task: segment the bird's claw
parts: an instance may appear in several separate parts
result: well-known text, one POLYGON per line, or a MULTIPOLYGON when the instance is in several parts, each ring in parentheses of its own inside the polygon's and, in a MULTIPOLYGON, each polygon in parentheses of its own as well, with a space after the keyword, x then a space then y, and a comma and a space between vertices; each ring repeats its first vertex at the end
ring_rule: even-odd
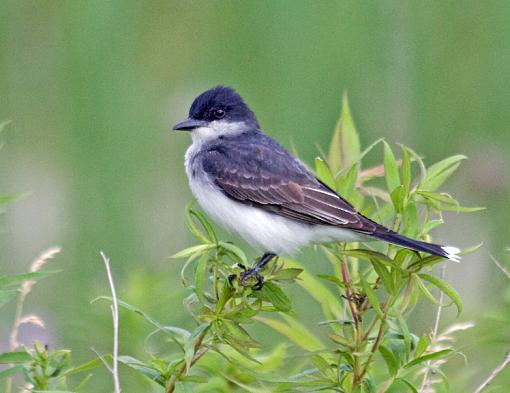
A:
MULTIPOLYGON (((240 273, 239 278, 239 284, 244 287, 252 286, 253 280, 256 283, 252 287, 252 289, 257 290, 261 290, 264 284, 264 280, 263 276, 259 274, 259 269, 254 268, 246 269, 243 265, 239 265, 244 271, 240 273)), ((228 278, 230 284, 238 277, 236 274, 232 274, 228 276, 228 278)))
POLYGON ((253 268, 243 271, 240 275, 240 279, 239 281, 240 285, 245 286, 250 286, 251 282, 255 279, 255 283, 256 284, 251 287, 255 290, 261 290, 264 284, 264 277, 259 273, 259 269, 253 268))

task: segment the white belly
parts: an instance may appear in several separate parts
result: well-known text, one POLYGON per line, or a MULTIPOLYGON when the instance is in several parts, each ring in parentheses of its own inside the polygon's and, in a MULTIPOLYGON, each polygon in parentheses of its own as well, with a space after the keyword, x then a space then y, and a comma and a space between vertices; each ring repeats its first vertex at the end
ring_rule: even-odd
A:
POLYGON ((278 255, 285 254, 292 254, 301 247, 313 243, 319 243, 335 241, 361 241, 361 236, 352 231, 331 226, 313 225, 304 224, 257 208, 234 201, 226 196, 212 184, 208 182, 190 178, 191 189, 198 202, 205 212, 217 222, 228 230, 237 234, 250 244, 264 252, 272 252, 278 255))

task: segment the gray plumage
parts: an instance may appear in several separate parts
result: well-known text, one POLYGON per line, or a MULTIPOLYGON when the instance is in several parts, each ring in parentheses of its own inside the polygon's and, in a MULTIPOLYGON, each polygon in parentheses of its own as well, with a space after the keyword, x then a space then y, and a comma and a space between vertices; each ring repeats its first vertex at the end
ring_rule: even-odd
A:
POLYGON ((205 211, 226 227, 238 233, 252 244, 272 253, 291 252, 307 243, 330 241, 355 241, 372 238, 382 240, 447 258, 456 259, 457 249, 409 239, 377 223, 357 212, 353 206, 315 177, 302 163, 279 144, 261 131, 255 116, 242 99, 232 88, 218 87, 201 94, 191 106, 189 119, 176 125, 175 129, 192 131, 193 144, 186 154, 186 167, 192 190, 205 211))

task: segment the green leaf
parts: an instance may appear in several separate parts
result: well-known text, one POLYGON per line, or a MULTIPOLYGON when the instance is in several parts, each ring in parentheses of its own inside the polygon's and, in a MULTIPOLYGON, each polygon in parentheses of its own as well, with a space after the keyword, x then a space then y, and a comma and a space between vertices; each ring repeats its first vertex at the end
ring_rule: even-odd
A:
POLYGON ((333 333, 328 333, 328 337, 334 342, 338 344, 342 345, 352 350, 354 349, 354 345, 352 338, 347 338, 339 334, 333 333))
POLYGON ((362 393, 376 393, 376 388, 372 379, 368 376, 361 381, 362 391, 362 393))
POLYGON ((416 347, 415 352, 415 357, 420 357, 426 350, 430 344, 430 340, 428 336, 426 335, 422 335, 419 340, 416 347))
POLYGON ((452 287, 445 281, 437 277, 427 274, 421 272, 418 276, 434 285, 438 288, 450 298, 456 306, 458 316, 462 311, 462 301, 460 296, 456 290, 452 287))
POLYGON ((378 317, 382 320, 384 319, 384 315, 381 309, 379 301, 376 294, 371 285, 367 283, 363 276, 360 277, 362 285, 362 286, 370 304, 373 308, 376 313, 377 313, 378 317))
POLYGON ((379 345, 379 351, 381 354, 388 368, 388 370, 391 376, 395 376, 397 374, 399 367, 399 362, 398 360, 390 349, 383 345, 379 345))
POLYGON ((19 363, 24 363, 32 361, 33 359, 32 355, 29 352, 25 351, 19 351, 17 352, 5 352, 0 354, 0 364, 19 363))
POLYGON ((192 203, 190 203, 186 208, 186 216, 188 228, 195 237, 198 240, 204 243, 217 243, 217 239, 214 231, 212 227, 207 219, 204 214, 200 212, 195 210, 191 207, 192 203), (197 226, 196 221, 201 225, 202 229, 197 226), (203 231, 203 230, 205 230, 205 235, 203 231))
POLYGON ((440 187, 449 176, 457 169, 460 164, 460 161, 466 159, 467 157, 463 155, 456 155, 445 159, 433 165, 427 169, 427 174, 420 184, 419 188, 424 190, 433 191, 440 187))
MULTIPOLYGON (((165 330, 165 327, 146 313, 139 308, 123 301, 119 299, 117 301, 119 306, 135 313, 143 317, 147 322, 161 330, 165 330)), ((106 300, 112 303, 113 299, 111 297, 105 296, 99 296, 91 301, 91 304, 99 300, 106 300)))
POLYGON ((342 288, 345 286, 344 284, 338 277, 330 275, 321 274, 317 274, 317 277, 321 279, 322 280, 333 283, 334 284, 340 288, 342 288))
POLYGON ((402 315, 399 315, 397 319, 403 336, 403 338, 405 349, 405 360, 409 359, 410 352, 411 352, 412 341, 411 334, 408 327, 407 323, 403 317, 402 315))
POLYGON ((386 265, 392 267, 396 267, 395 262, 390 258, 386 255, 382 253, 376 251, 363 249, 354 249, 350 250, 338 250, 337 253, 357 258, 364 259, 371 262, 371 257, 386 265))
POLYGON ((1 122, 0 123, 0 133, 2 133, 4 129, 7 125, 11 123, 11 120, 5 120, 1 122))
POLYGON ((391 194, 400 184, 400 178, 397 164, 393 153, 388 143, 384 141, 384 162, 385 176, 388 192, 391 194))
POLYGON ((215 247, 215 245, 213 244, 199 244, 201 245, 196 245, 185 249, 178 252, 170 257, 175 259, 182 258, 186 258, 196 253, 199 253, 204 252, 211 249, 215 247))
POLYGON ((239 262, 247 266, 248 262, 248 261, 246 256, 243 250, 233 244, 228 242, 220 241, 219 244, 222 248, 233 254, 233 255, 237 257, 238 261, 239 262))
POLYGON ((351 167, 345 176, 342 176, 337 179, 336 186, 337 193, 348 200, 351 196, 351 195, 355 188, 358 176, 359 164, 355 162, 351 167))
POLYGON ((62 377, 79 373, 90 370, 101 365, 101 359, 97 358, 92 360, 75 367, 69 369, 65 371, 62 375, 62 377))
POLYGON ((347 93, 344 93, 340 118, 337 122, 334 130, 332 140, 329 148, 328 163, 334 175, 337 173, 343 168, 347 168, 359 159, 360 153, 360 144, 359 137, 354 124, 351 114, 347 93))
POLYGON ((65 390, 41 390, 35 389, 37 390, 32 390, 32 393, 75 393, 77 392, 65 390))
POLYGON ((234 338, 239 344, 247 348, 259 348, 260 344, 252 338, 246 330, 238 323, 225 319, 224 318, 223 323, 229 333, 230 338, 234 338))
POLYGON ((391 193, 391 199, 396 212, 398 213, 402 213, 404 209, 406 198, 404 187, 402 185, 398 185, 391 193))
POLYGON ((409 152, 407 148, 405 146, 401 145, 403 155, 402 156, 401 173, 402 171, 402 180, 405 191, 406 196, 409 195, 410 190, 411 186, 411 180, 412 176, 411 169, 411 162, 409 152))
POLYGON ((0 195, 0 205, 6 204, 12 202, 19 200, 29 195, 28 193, 14 193, 12 194, 8 194, 0 195))
POLYGON ((374 147, 383 141, 384 141, 384 138, 380 138, 378 139, 372 143, 360 153, 360 154, 357 161, 359 163, 368 153, 372 151, 374 147))
POLYGON ((282 269, 278 271, 270 277, 274 280, 295 280, 303 271, 303 269, 295 268, 285 268, 287 269, 282 269))
POLYGON ((208 378, 196 375, 189 375, 187 376, 182 376, 179 380, 182 382, 205 383, 206 383, 210 380, 208 378))
POLYGON ((412 393, 419 393, 417 388, 409 381, 403 378, 396 378, 395 380, 395 384, 396 382, 400 382, 404 384, 410 389, 412 393))
POLYGON ((287 338, 301 348, 311 352, 324 349, 323 343, 316 337, 303 325, 296 319, 284 314, 282 316, 289 322, 285 323, 280 321, 259 316, 254 317, 257 321, 261 322, 270 327, 287 338))
POLYGON ((439 226, 443 224, 445 222, 441 219, 436 219, 438 220, 431 220, 425 223, 421 231, 421 235, 423 235, 427 234, 434 229, 439 226))
POLYGON ((209 253, 204 253, 200 258, 196 266, 195 277, 195 292, 201 304, 206 305, 207 301, 204 294, 205 293, 206 277, 207 270, 209 258, 209 253))
POLYGON ((203 323, 197 327, 192 333, 185 343, 184 348, 185 352, 184 356, 184 360, 186 365, 186 373, 188 372, 195 354, 200 341, 208 328, 210 327, 210 323, 203 323))
POLYGON ((16 365, 14 366, 0 371, 0 380, 3 379, 11 377, 21 372, 23 372, 24 368, 22 365, 16 365))
POLYGON ((409 368, 427 361, 431 361, 445 356, 454 351, 451 349, 445 349, 439 351, 427 354, 414 359, 406 364, 403 368, 409 368))
POLYGON ((412 277, 413 280, 417 285, 420 290, 425 296, 425 297, 433 303, 439 306, 441 306, 440 305, 439 301, 435 298, 422 281, 418 275, 413 273, 411 277, 412 277))
POLYGON ((473 212, 480 211, 486 209, 483 207, 462 207, 453 197, 446 193, 438 193, 430 192, 422 190, 418 190, 416 193, 424 198, 429 201, 439 202, 441 203, 432 203, 432 206, 437 209, 446 211, 465 212, 473 212))
POLYGON ((450 388, 450 386, 448 378, 445 374, 441 369, 436 369, 435 372, 440 378, 442 382, 445 389, 445 392, 448 393, 451 391, 450 388))
POLYGON ((339 319, 341 316, 342 308, 342 304, 323 283, 318 280, 315 276, 311 274, 299 263, 291 259, 285 258, 284 261, 287 267, 299 268, 304 270, 299 277, 302 279, 296 282, 321 305, 324 315, 329 319, 339 319))
POLYGON ((216 305, 216 312, 218 313, 222 311, 224 306, 233 295, 235 291, 234 289, 227 280, 226 280, 221 290, 220 295, 218 301, 216 305))
POLYGON ((14 289, 10 290, 0 290, 0 308, 11 301, 12 300, 18 295, 19 291, 14 289))
POLYGON ((403 217, 404 217, 404 227, 405 229, 404 234, 409 237, 416 238, 419 230, 419 223, 418 210, 415 202, 409 201, 406 206, 403 217))
POLYGON ((137 359, 130 356, 119 356, 118 361, 136 370, 150 379, 156 382, 160 385, 164 387, 166 382, 160 372, 151 366, 137 359))
POLYGON ((288 312, 292 309, 292 305, 291 301, 278 285, 271 282, 266 282, 260 291, 254 291, 253 295, 260 299, 264 301, 270 302, 274 307, 280 311, 284 312, 288 312))
POLYGON ((315 160, 315 170, 317 178, 318 178, 329 187, 332 189, 335 189, 335 182, 334 177, 329 168, 326 162, 324 161, 319 157, 318 156, 315 160))
POLYGON ((329 362, 325 360, 322 356, 318 355, 314 355, 311 357, 311 361, 321 372, 325 373, 332 368, 329 362))
POLYGON ((48 270, 46 271, 42 271, 23 273, 15 275, 7 276, 0 276, 0 288, 3 288, 18 285, 25 281, 31 280, 36 281, 50 276, 61 272, 61 270, 48 270))
POLYGON ((450 211, 460 213, 468 213, 481 211, 487 209, 484 207, 466 207, 458 206, 446 205, 442 205, 441 204, 440 209, 444 211, 450 211))
POLYGON ((378 260, 374 258, 371 258, 370 261, 371 262, 374 269, 379 277, 380 277, 383 284, 387 291, 391 294, 393 294, 395 290, 395 287, 392 278, 391 274, 384 265, 378 260))

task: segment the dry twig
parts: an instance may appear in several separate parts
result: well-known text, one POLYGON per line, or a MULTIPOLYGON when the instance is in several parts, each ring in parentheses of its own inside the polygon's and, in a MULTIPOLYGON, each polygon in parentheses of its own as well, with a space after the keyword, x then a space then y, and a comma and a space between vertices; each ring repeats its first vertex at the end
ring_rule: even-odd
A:
MULTIPOLYGON (((25 299, 30 292, 36 280, 27 280, 22 283, 19 296, 16 303, 14 321, 12 329, 9 338, 9 347, 10 351, 13 351, 20 346, 18 339, 19 329, 21 325, 29 323, 40 327, 44 327, 44 323, 42 319, 34 315, 23 316, 23 308, 25 299)), ((61 251, 61 247, 57 246, 53 246, 41 253, 32 263, 30 267, 30 272, 37 272, 51 259, 55 257, 61 251)), ((8 378, 6 381, 6 392, 9 393, 12 391, 12 378, 8 378)))
POLYGON ((118 302, 114 283, 110 268, 109 259, 105 253, 102 250, 100 253, 102 258, 105 265, 106 270, 111 291, 112 295, 112 303, 111 307, 113 322, 113 354, 112 352, 113 362, 112 367, 107 367, 112 374, 114 382, 114 389, 115 393, 120 393, 121 391, 120 382, 118 374, 118 333, 119 327, 118 306, 118 302))
POLYGON ((474 393, 479 393, 488 386, 507 365, 510 364, 510 349, 508 349, 505 356, 504 360, 496 367, 482 384, 476 389, 474 393))
MULTIPOLYGON (((495 367, 491 373, 473 393, 479 393, 493 382, 497 375, 502 372, 507 365, 510 364, 510 347, 507 351, 505 356, 502 362, 495 367)), ((510 279, 510 273, 506 267, 490 254, 489 255, 492 260, 501 271, 510 279)))

